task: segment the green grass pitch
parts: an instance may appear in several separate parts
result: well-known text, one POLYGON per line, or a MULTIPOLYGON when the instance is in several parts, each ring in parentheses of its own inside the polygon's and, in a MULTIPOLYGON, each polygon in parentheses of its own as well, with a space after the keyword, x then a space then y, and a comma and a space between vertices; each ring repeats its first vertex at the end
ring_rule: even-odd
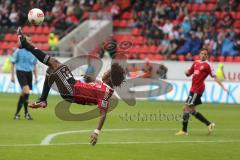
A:
MULTIPOLYGON (((136 106, 132 107, 126 105, 122 101, 117 108, 108 114, 107 119, 102 132, 99 137, 98 144, 94 147, 88 144, 90 132, 86 130, 92 130, 96 128, 98 119, 77 122, 63 121, 57 118, 54 111, 54 107, 61 98, 54 96, 49 97, 49 106, 45 109, 29 110, 34 119, 33 121, 28 121, 23 118, 23 109, 21 112, 21 120, 17 121, 13 119, 13 115, 16 109, 16 104, 18 100, 18 95, 14 94, 0 94, 0 160, 24 160, 22 159, 44 160, 77 160, 124 160, 184 160, 188 159, 197 160, 220 160, 228 159, 235 160, 239 159, 240 153, 240 109, 239 105, 221 104, 203 104, 197 109, 210 120, 216 123, 216 128, 212 135, 208 136, 206 127, 198 121, 191 117, 189 128, 189 136, 178 137, 174 135, 181 127, 181 122, 179 117, 182 109, 183 103, 175 102, 149 101, 139 101, 136 106), (50 134, 65 131, 77 131, 69 134, 64 134, 56 136, 49 141, 50 145, 40 145, 43 139, 50 134)), ((82 112, 92 109, 94 107, 86 106, 74 105, 71 109, 73 113, 82 112)), ((37 96, 31 96, 32 102, 37 96)))

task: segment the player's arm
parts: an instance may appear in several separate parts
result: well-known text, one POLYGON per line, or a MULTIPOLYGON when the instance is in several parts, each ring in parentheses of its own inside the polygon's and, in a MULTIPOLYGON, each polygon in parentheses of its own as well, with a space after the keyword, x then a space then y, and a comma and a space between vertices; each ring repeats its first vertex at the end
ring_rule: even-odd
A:
POLYGON ((185 75, 188 77, 192 75, 194 72, 194 62, 191 67, 187 70, 185 71, 185 75))
POLYGON ((221 81, 217 79, 215 73, 214 69, 212 65, 210 65, 209 73, 212 78, 214 78, 214 82, 215 81, 220 85, 222 89, 228 93, 228 91, 224 86, 221 81))
POLYGON ((91 138, 90 142, 93 146, 94 145, 96 144, 98 139, 98 135, 99 135, 102 128, 104 124, 106 117, 107 112, 104 110, 100 110, 100 117, 99 122, 97 128, 98 129, 95 129, 93 133, 91 135, 90 140, 91 138))
POLYGON ((14 82, 15 82, 15 63, 17 62, 18 58, 17 54, 18 54, 19 49, 16 49, 12 55, 10 59, 11 63, 11 81, 14 82))
POLYGON ((35 81, 35 85, 38 81, 37 68, 36 64, 34 67, 33 74, 34 72, 35 81))
POLYGON ((222 89, 228 93, 228 91, 224 86, 221 81, 216 78, 216 76, 213 77, 216 82, 220 85, 222 89))
POLYGON ((84 81, 88 83, 96 81, 96 79, 93 75, 89 75, 85 74, 87 75, 83 75, 84 81))
POLYGON ((14 77, 15 71, 15 63, 11 63, 11 81, 14 82, 15 82, 15 75, 14 77))

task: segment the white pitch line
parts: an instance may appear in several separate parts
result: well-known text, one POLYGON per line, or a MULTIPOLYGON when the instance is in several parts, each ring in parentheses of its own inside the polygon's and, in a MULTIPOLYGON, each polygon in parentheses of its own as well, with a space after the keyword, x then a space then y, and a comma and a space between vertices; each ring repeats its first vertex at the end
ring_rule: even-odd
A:
MULTIPOLYGON (((116 145, 133 144, 172 144, 189 143, 240 143, 240 140, 225 140, 207 141, 203 141, 197 140, 195 141, 135 141, 117 142, 101 142, 96 144, 99 145, 116 145)), ((60 143, 44 145, 38 144, 0 144, 0 147, 36 147, 53 146, 59 146, 76 145, 90 145, 90 143, 82 142, 78 142, 80 143, 60 143)))
MULTIPOLYGON (((57 136, 67 134, 77 133, 81 133, 92 132, 92 130, 79 130, 77 131, 68 131, 53 133, 48 135, 41 141, 40 145, 49 145, 52 140, 53 139, 57 136)), ((177 131, 177 129, 158 128, 152 129, 154 128, 127 128, 123 129, 104 129, 103 132, 108 131, 106 132, 111 132, 128 131, 177 131)), ((206 129, 192 129, 194 132, 194 130, 197 131, 206 131, 206 129)), ((224 129, 220 131, 233 131, 233 129, 227 130, 229 129, 224 129)), ((235 129, 234 131, 236 131, 235 129)))

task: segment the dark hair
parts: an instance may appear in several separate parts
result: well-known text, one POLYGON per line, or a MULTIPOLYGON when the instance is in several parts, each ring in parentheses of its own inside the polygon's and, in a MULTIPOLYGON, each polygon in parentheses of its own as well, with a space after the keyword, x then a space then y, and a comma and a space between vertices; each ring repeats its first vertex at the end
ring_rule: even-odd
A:
POLYGON ((113 63, 111 66, 111 79, 112 85, 117 87, 122 86, 120 85, 124 82, 125 78, 125 73, 126 75, 125 71, 122 66, 117 63, 113 63))

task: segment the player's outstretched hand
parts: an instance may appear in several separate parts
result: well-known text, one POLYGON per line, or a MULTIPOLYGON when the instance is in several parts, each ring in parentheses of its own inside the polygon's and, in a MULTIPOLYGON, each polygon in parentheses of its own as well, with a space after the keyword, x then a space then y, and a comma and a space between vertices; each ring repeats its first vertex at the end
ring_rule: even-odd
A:
POLYGON ((15 78, 13 76, 11 79, 12 84, 13 83, 15 83, 15 78))
POLYGON ((229 91, 225 88, 223 88, 224 91, 228 94, 229 94, 229 91))
POLYGON ((18 27, 17 30, 17 34, 22 36, 24 34, 22 32, 22 28, 20 27, 18 27))
POLYGON ((90 137, 90 142, 93 146, 97 143, 98 137, 99 136, 95 133, 92 133, 90 137))

